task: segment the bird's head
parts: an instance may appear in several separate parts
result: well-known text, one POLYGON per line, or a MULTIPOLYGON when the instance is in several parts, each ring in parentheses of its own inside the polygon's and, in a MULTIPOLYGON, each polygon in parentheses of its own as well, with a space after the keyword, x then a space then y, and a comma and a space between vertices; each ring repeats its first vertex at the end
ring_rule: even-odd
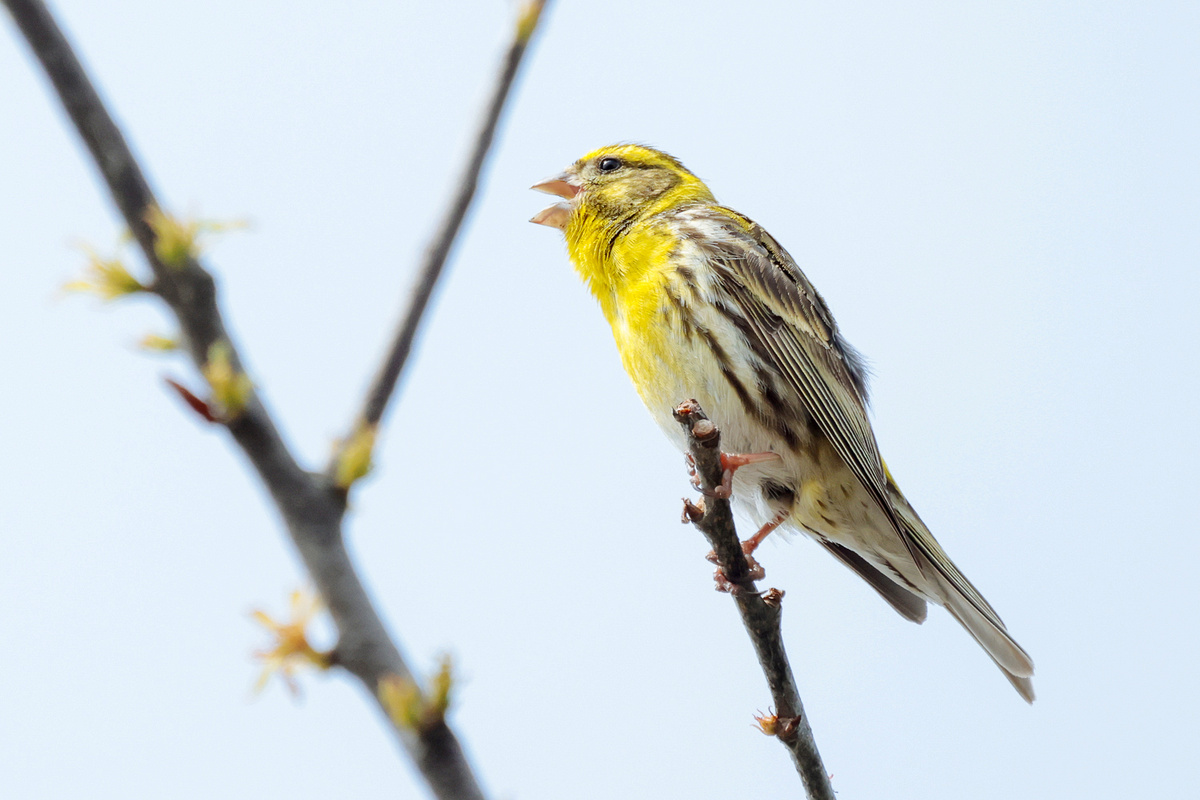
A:
POLYGON ((533 217, 532 222, 566 230, 571 223, 585 217, 607 226, 624 225, 680 205, 695 202, 714 202, 707 187, 674 157, 649 147, 631 144, 619 144, 601 148, 584 156, 558 175, 536 184, 531 188, 561 197, 565 201, 548 207, 533 217))

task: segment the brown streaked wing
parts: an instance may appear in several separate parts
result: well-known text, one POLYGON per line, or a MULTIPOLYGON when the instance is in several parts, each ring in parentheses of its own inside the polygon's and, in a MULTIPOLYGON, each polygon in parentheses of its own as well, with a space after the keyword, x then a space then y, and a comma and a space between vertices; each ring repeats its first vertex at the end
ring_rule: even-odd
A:
POLYGON ((686 228, 699 223, 696 230, 705 234, 688 236, 708 258, 721 287, 742 312, 759 344, 772 354, 782 376, 787 379, 834 448, 891 521, 917 567, 921 567, 912 543, 890 502, 881 458, 866 412, 865 401, 847 365, 834 320, 816 290, 786 251, 757 224, 730 210, 714 206, 690 207, 677 212, 678 224, 686 228))

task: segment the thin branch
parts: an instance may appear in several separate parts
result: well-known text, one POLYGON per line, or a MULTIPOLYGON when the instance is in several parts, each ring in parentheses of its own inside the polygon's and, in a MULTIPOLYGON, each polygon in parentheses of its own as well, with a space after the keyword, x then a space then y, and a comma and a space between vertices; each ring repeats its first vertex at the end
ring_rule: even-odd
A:
POLYGON ((706 496, 699 506, 685 500, 685 515, 706 537, 726 578, 733 586, 731 592, 754 647, 774 701, 775 713, 763 727, 774 734, 787 748, 798 771, 810 800, 834 800, 835 796, 808 722, 784 648, 780 623, 783 592, 773 589, 762 595, 756 589, 749 564, 740 545, 728 500, 716 497, 713 493, 721 485, 723 472, 720 461, 720 433, 693 399, 682 404, 673 412, 688 436, 688 450, 694 460, 696 472, 706 496))
MULTIPOLYGON (((406 364, 429 302, 473 200, 498 125, 530 39, 544 10, 547 0, 532 0, 523 7, 515 36, 508 49, 477 130, 471 153, 451 202, 433 238, 427 247, 404 315, 394 334, 390 347, 367 393, 354 426, 343 440, 343 447, 351 440, 356 431, 373 428, 380 422, 406 364)), ((334 471, 342 453, 336 451, 330 463, 329 473, 334 471)))
MULTIPOLYGON (((343 542, 342 523, 346 494, 326 476, 305 471, 292 456, 258 395, 251 389, 243 406, 223 421, 233 438, 255 468, 273 500, 339 631, 334 662, 358 678, 384 713, 401 744, 438 799, 482 800, 483 794, 456 737, 443 719, 433 720, 416 729, 395 723, 379 698, 383 679, 414 681, 413 674, 380 620, 343 542)), ((41 0, 2 0, 48 76, 67 113, 87 147, 113 199, 156 278, 151 289, 165 301, 176 316, 194 364, 203 370, 218 343, 234 368, 240 372, 242 361, 226 330, 217 303, 215 281, 191 254, 164 263, 155 249, 161 242, 149 218, 160 208, 145 175, 50 12, 41 0)), ((522 14, 502 74, 503 92, 490 105, 485 138, 490 141, 513 75, 538 21, 542 4, 532 2, 522 14)), ((479 155, 468 172, 469 188, 459 192, 461 212, 451 214, 430 260, 443 264, 471 197, 482 159, 479 155)), ((395 382, 394 377, 378 405, 380 413, 395 382)), ((435 274, 420 306, 427 302, 435 274)))

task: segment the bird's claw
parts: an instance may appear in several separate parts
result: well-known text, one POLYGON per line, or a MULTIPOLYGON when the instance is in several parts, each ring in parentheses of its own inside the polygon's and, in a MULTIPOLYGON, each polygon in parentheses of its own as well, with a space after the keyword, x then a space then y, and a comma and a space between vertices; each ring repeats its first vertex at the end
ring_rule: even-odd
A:
POLYGON ((686 466, 692 487, 697 491, 703 493, 701 482, 696 466, 694 456, 690 453, 686 453, 685 458, 686 466))
POLYGON ((723 471, 721 484, 711 490, 705 490, 699 484, 698 480, 693 482, 693 486, 705 496, 720 499, 724 499, 729 500, 732 496, 732 487, 733 469, 726 469, 723 471))
MULTIPOLYGON (((746 589, 742 586, 730 581, 723 567, 718 565, 714 573, 715 589, 720 592, 735 594, 746 589)), ((765 570, 752 555, 746 552, 746 558, 748 569, 744 580, 754 582, 765 578, 765 570)), ((705 558, 712 563, 719 563, 715 551, 710 551, 705 558)))

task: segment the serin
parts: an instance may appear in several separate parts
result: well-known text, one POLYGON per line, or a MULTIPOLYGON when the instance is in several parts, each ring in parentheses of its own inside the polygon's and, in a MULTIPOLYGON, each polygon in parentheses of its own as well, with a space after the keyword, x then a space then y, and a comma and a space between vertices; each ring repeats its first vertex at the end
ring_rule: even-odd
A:
POLYGON ((756 460, 733 473, 733 497, 763 527, 755 542, 779 524, 805 532, 861 577, 907 620, 923 622, 928 601, 946 608, 980 644, 1026 701, 1034 700, 1032 659, 1011 637, 999 616, 951 561, 898 488, 884 464, 867 415, 866 371, 860 355, 843 339, 824 301, 786 250, 750 218, 718 204, 707 186, 671 155, 643 146, 624 144, 598 149, 534 188, 564 198, 531 220, 564 231, 571 260, 610 324, 623 363, 645 404, 666 435, 684 450, 687 442, 671 411, 681 401, 695 398, 720 428, 726 448, 744 454, 775 453, 780 457, 756 460))

